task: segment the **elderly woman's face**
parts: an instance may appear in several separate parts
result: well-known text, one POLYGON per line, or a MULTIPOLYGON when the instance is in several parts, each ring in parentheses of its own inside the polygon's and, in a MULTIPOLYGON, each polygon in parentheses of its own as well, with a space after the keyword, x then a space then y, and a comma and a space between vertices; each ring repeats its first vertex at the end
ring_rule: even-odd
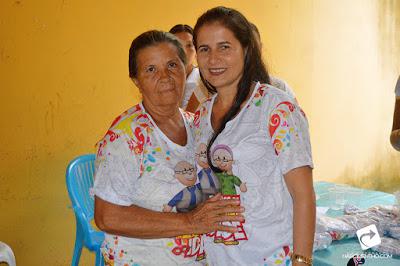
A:
POLYGON ((140 50, 137 56, 138 68, 137 78, 133 79, 142 94, 144 103, 158 106, 175 104, 178 106, 183 93, 185 82, 185 67, 178 55, 177 49, 172 43, 163 42, 140 50))

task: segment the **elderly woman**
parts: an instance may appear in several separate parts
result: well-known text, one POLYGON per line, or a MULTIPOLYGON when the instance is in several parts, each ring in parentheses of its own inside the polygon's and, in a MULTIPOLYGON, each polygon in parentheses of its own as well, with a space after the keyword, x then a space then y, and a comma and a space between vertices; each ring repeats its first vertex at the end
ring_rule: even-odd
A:
POLYGON ((235 225, 239 230, 235 234, 217 231, 207 235, 204 245, 209 265, 217 266, 224 265, 311 265, 315 222, 315 199, 312 180, 312 171, 313 167, 307 121, 303 112, 295 100, 286 93, 270 85, 270 78, 262 60, 261 54, 250 23, 239 11, 230 8, 216 7, 205 12, 197 21, 194 31, 194 38, 200 72, 208 89, 216 94, 210 99, 201 104, 195 115, 195 137, 196 147, 207 145, 207 154, 209 165, 218 176, 222 189, 223 199, 239 199, 246 210, 246 222, 222 223, 235 225))
MULTIPOLYGON (((140 91, 143 98, 142 102, 129 109, 115 119, 103 140, 99 144, 96 166, 94 191, 95 195, 95 221, 99 228, 107 233, 102 249, 105 260, 108 265, 197 265, 204 256, 200 234, 217 230, 236 232, 237 228, 222 225, 222 222, 243 221, 242 210, 237 200, 225 201, 218 195, 182 213, 173 212, 162 212, 163 208, 176 194, 195 183, 194 140, 192 134, 192 116, 178 108, 185 82, 185 54, 178 40, 172 34, 159 31, 150 31, 142 34, 133 41, 129 53, 129 74, 140 91)), ((200 194, 197 198, 189 193, 188 205, 192 206, 192 199, 197 204, 203 201, 200 194)))

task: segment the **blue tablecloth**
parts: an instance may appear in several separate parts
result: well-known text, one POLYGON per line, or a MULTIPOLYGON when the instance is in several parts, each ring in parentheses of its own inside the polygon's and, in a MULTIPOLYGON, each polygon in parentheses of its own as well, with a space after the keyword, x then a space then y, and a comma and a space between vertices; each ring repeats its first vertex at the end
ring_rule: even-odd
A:
MULTIPOLYGON (((321 250, 314 252, 314 266, 323 266, 332 265, 336 266, 347 265, 347 263, 352 256, 358 254, 358 255, 365 254, 366 260, 363 265, 396 266, 400 266, 400 257, 388 257, 378 253, 367 250, 363 252, 357 238, 352 238, 333 242, 327 249, 321 250)), ((393 205, 395 202, 395 197, 394 195, 382 192, 360 189, 348 186, 343 187, 349 191, 344 193, 344 198, 346 203, 355 205, 364 209, 376 205, 393 205)), ((317 206, 324 207, 328 207, 332 206, 332 196, 329 195, 329 189, 334 187, 337 184, 328 182, 315 182, 314 187, 317 197, 317 206)), ((328 216, 335 217, 343 215, 343 210, 335 210, 329 209, 327 213, 328 216)))

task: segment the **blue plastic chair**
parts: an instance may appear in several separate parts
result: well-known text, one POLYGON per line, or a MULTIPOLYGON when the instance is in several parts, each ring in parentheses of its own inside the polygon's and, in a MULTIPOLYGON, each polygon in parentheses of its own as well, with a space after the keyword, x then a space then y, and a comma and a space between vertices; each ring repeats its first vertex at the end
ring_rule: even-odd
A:
POLYGON ((93 228, 90 222, 94 217, 94 195, 90 192, 93 185, 94 166, 95 156, 94 154, 89 154, 80 156, 71 161, 67 168, 66 177, 66 182, 69 195, 76 218, 76 236, 72 262, 71 266, 78 266, 83 246, 96 253, 96 259, 95 266, 101 266, 105 264, 100 249, 100 247, 104 239, 104 233, 93 228))

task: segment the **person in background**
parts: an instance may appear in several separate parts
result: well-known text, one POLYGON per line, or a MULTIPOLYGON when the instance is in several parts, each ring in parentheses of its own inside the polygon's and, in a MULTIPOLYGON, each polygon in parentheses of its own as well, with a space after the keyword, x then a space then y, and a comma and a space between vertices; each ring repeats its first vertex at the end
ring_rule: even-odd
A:
POLYGON ((217 7, 207 11, 198 18, 194 31, 194 41, 197 53, 197 63, 208 90, 217 92, 211 98, 201 104, 195 114, 194 126, 196 151, 198 146, 207 143, 207 156, 210 166, 214 172, 231 174, 240 178, 242 183, 246 184, 246 190, 237 190, 236 196, 246 210, 246 221, 230 223, 237 226, 238 232, 229 234, 216 232, 203 238, 208 265, 294 265, 298 266, 311 265, 315 226, 316 211, 312 175, 313 166, 308 124, 303 112, 295 100, 286 93, 270 85, 270 79, 262 58, 258 44, 249 21, 235 9, 223 7, 217 7), (221 153, 213 158, 210 151, 223 145, 233 153, 221 153), (225 167, 219 163, 230 164, 225 167), (218 241, 221 235, 224 241, 218 241))
POLYGON ((395 89, 395 96, 396 94, 394 113, 393 118, 393 122, 392 131, 390 137, 390 141, 392 145, 396 150, 400 151, 400 77, 399 75, 395 89))
POLYGON ((129 75, 142 95, 142 102, 134 106, 115 119, 105 136, 98 144, 94 184, 95 204, 95 222, 100 229, 105 232, 105 240, 102 246, 103 256, 107 265, 119 266, 132 265, 203 265, 201 261, 204 257, 201 234, 217 230, 236 232, 237 228, 221 225, 222 222, 243 220, 242 209, 237 200, 227 201, 220 200, 222 195, 217 195, 201 203, 184 213, 162 212, 163 205, 188 185, 182 184, 178 178, 197 179, 195 174, 194 141, 192 131, 193 115, 179 108, 179 100, 182 95, 185 82, 185 52, 176 37, 169 33, 154 30, 143 33, 132 42, 129 52, 129 75), (181 235, 190 236, 182 240, 181 235))
MULTIPOLYGON (((287 93, 297 101, 295 94, 289 85, 283 80, 279 78, 272 76, 270 76, 270 79, 271 85, 287 93)), ((261 36, 259 31, 257 27, 254 23, 250 23, 251 26, 260 50, 260 54, 262 54, 262 47, 261 36)))
POLYGON ((194 112, 197 108, 200 102, 204 101, 208 96, 207 90, 201 82, 200 77, 199 71, 197 67, 195 67, 196 53, 193 42, 193 29, 189 25, 183 24, 177 24, 170 29, 169 32, 175 35, 178 39, 184 48, 186 55, 187 59, 186 68, 186 82, 185 89, 180 107, 189 112, 194 112))

